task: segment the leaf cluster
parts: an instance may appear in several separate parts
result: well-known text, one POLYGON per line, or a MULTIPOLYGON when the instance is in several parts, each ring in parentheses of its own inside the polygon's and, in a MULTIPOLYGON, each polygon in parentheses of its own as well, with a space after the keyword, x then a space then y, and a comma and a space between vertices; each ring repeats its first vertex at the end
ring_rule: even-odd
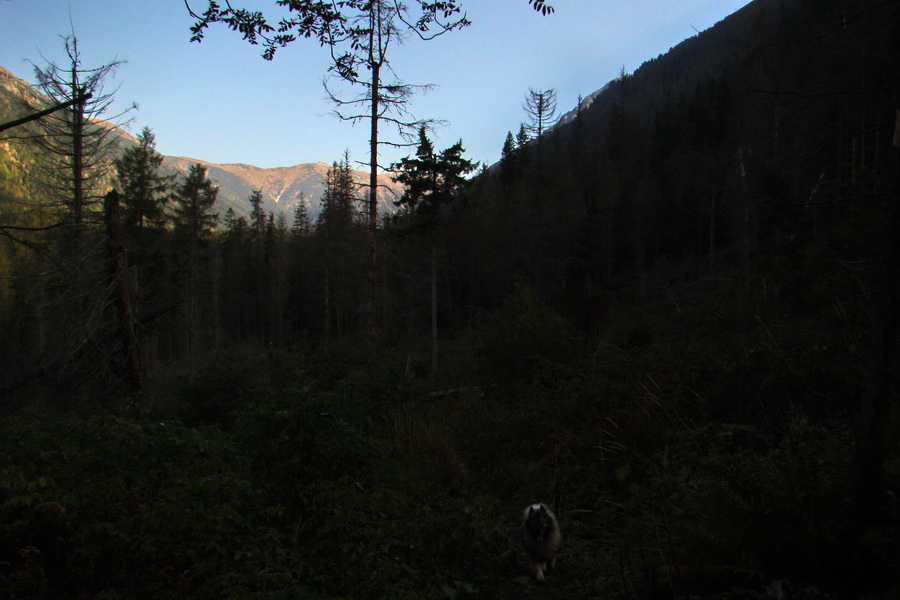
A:
MULTIPOLYGON (((265 48, 263 56, 266 60, 272 60, 277 50, 300 38, 314 39, 324 46, 350 45, 352 52, 342 55, 336 65, 341 74, 355 77, 353 54, 370 48, 369 41, 377 27, 369 16, 384 11, 397 15, 406 13, 407 8, 398 2, 373 2, 369 0, 342 0, 331 2, 312 0, 276 0, 277 5, 288 9, 290 16, 281 18, 273 25, 263 12, 234 7, 227 0, 224 6, 214 0, 210 0, 206 10, 201 14, 195 13, 186 0, 189 11, 195 21, 191 28, 191 41, 202 41, 206 30, 212 23, 223 23, 230 29, 241 34, 244 40, 254 45, 262 43, 265 48)), ((468 24, 464 16, 458 17, 462 9, 456 0, 433 2, 418 0, 419 14, 411 20, 403 19, 408 28, 425 38, 468 24)))
MULTIPOLYGON (((222 23, 232 30, 241 34, 243 39, 253 45, 258 45, 261 40, 265 48, 263 56, 266 60, 272 60, 277 49, 295 41, 298 37, 315 39, 324 45, 334 38, 345 20, 341 12, 335 9, 335 3, 316 0, 276 0, 276 4, 288 8, 294 16, 281 19, 273 26, 262 11, 253 11, 242 8, 235 8, 226 0, 224 7, 216 0, 210 0, 206 10, 201 14, 195 13, 187 0, 184 0, 189 12, 196 21, 191 27, 191 41, 201 42, 207 28, 214 23, 222 23)), ((340 1, 338 5, 346 4, 340 1)))
POLYGON ((529 0, 529 5, 531 5, 535 11, 540 12, 545 16, 551 14, 555 11, 554 7, 546 2, 546 0, 529 0))

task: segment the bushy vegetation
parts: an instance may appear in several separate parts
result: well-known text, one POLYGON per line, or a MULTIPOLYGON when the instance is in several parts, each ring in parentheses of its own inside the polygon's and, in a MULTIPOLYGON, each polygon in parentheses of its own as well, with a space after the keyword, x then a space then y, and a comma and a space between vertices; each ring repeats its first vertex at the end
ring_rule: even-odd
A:
MULTIPOLYGON (((202 225, 125 222, 121 238, 93 221, 84 269, 70 268, 64 225, 1 246, 0 273, 11 284, 0 291, 0 598, 28 598, 410 598, 897 598, 900 593, 900 469, 895 378, 898 299, 878 265, 897 265, 896 233, 883 228, 895 199, 889 126, 896 69, 871 57, 899 39, 892 3, 812 2, 754 3, 715 35, 699 37, 616 81, 570 127, 553 130, 534 153, 524 138, 512 161, 486 171, 435 213, 426 232, 403 211, 377 230, 378 270, 368 271, 365 228, 356 216, 348 159, 333 165, 319 222, 298 211, 293 230, 256 206, 250 221, 231 212, 219 231, 208 231, 212 215, 204 212, 202 225), (553 505, 566 539, 558 568, 542 587, 527 581, 516 528, 522 507, 537 500, 553 505), (723 39, 759 40, 724 51, 723 39)), ((0 199, 35 200, 21 168, 0 169, 0 199)), ((18 217, 5 203, 6 239, 18 217)), ((198 167, 196 184, 214 195, 198 167)))
POLYGON ((189 429, 174 423, 141 422, 113 417, 78 418, 47 414, 18 416, 3 423, 4 454, 11 460, 3 470, 3 582, 10 598, 51 597, 155 598, 240 596, 283 587, 292 578, 292 567, 279 552, 256 552, 270 546, 277 549, 285 535, 271 527, 270 516, 276 510, 266 505, 266 497, 249 481, 244 459, 223 432, 212 429, 189 429))
POLYGON ((243 597, 288 598, 445 598, 476 590, 506 542, 494 500, 474 494, 447 437, 432 436, 439 424, 421 425, 421 416, 401 413, 373 428, 364 398, 347 391, 314 392, 310 385, 266 393, 236 410, 229 426, 186 427, 176 421, 25 413, 3 419, 1 440, 5 462, 0 475, 0 580, 8 598, 239 598, 243 597))
MULTIPOLYGON (((404 383, 402 359, 384 361, 381 387, 373 398, 364 368, 353 369, 353 353, 328 360, 349 359, 344 377, 320 379, 306 374, 316 360, 301 363, 276 354, 256 356, 257 376, 243 369, 241 393, 222 397, 223 412, 208 411, 190 427, 178 421, 27 411, 3 418, 0 451, 6 459, 0 473, 0 578, 9 598, 464 598, 519 598, 525 590, 515 519, 522 505, 538 500, 557 504, 567 542, 558 568, 546 586, 528 592, 556 598, 761 597, 781 586, 804 598, 888 591, 900 562, 900 507, 891 503, 876 527, 864 526, 852 507, 853 431, 831 410, 812 417, 762 384, 729 408, 712 399, 746 384, 749 366, 704 343, 620 345, 584 338, 525 288, 518 288, 495 316, 447 351, 471 348, 479 368, 443 374, 469 384, 452 391, 434 389, 440 380, 404 383), (528 359, 510 370, 512 357, 528 359)), ((208 404, 227 387, 213 373, 174 396, 188 406, 194 397, 208 404)), ((787 380, 779 354, 747 357, 756 376, 787 380)), ((805 365, 828 364, 832 356, 811 351, 805 365)), ((850 384, 839 372, 828 381, 838 394, 850 384)), ((889 489, 898 489, 900 470, 888 467, 889 489)), ((189 414, 176 405, 165 408, 171 414, 189 414)))

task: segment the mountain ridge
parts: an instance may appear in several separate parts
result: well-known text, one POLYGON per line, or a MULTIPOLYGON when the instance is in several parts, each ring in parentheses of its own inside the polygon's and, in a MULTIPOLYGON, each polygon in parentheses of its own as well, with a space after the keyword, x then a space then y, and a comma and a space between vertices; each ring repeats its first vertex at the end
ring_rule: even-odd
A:
MULTIPOLYGON (((215 208, 221 219, 230 207, 237 216, 248 216, 250 212, 249 196, 258 188, 263 193, 263 209, 276 215, 283 214, 290 220, 297 205, 302 202, 311 218, 315 219, 321 210, 319 202, 326 186, 326 175, 331 166, 326 162, 304 163, 289 166, 265 168, 245 163, 220 164, 198 158, 163 154, 162 175, 179 176, 186 175, 192 164, 199 163, 207 169, 207 176, 220 188, 215 208)), ((25 116, 27 104, 50 105, 50 100, 27 82, 0 65, 0 123, 25 116)), ((392 182, 388 175, 380 174, 379 179, 378 203, 380 212, 390 212, 393 208, 393 200, 400 195, 401 186, 392 182)), ((106 121, 98 121, 98 126, 114 128, 118 153, 138 143, 134 135, 116 124, 106 121)), ((353 170, 354 180, 361 186, 368 184, 369 172, 353 170)), ((29 170, 27 165, 21 164, 22 169, 29 170)))

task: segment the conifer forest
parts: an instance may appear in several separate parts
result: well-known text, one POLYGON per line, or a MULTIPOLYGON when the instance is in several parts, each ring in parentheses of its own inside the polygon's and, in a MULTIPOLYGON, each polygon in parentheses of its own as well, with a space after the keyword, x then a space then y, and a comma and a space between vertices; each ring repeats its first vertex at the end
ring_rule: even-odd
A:
MULTIPOLYGON (((554 90, 526 87, 522 128, 497 141, 501 161, 479 166, 466 155, 465 141, 437 148, 425 124, 415 124, 409 157, 382 168, 400 191, 379 209, 371 182, 355 179, 350 156, 330 157, 322 197, 287 214, 268 210, 260 190, 224 207, 218 184, 199 161, 181 174, 165 170, 151 126, 128 140, 109 124, 107 69, 38 68, 36 90, 0 87, 0 599, 413 599, 900 598, 900 6, 898 0, 755 0, 725 20, 618 78, 560 120, 554 90), (557 561, 542 583, 530 577, 521 537, 522 509, 539 501, 554 509, 564 538, 557 561)), ((363 36, 335 64, 335 73, 383 103, 403 103, 402 87, 378 79, 381 57, 363 36)), ((210 2, 192 0, 197 38, 216 26, 236 37, 262 27, 210 2)), ((322 7, 378 3, 297 3, 312 13, 294 23, 298 37, 342 21, 322 7)), ((417 4, 449 12, 448 30, 465 24, 455 2, 417 4)), ((515 6, 549 14, 559 2, 515 6)), ((79 57, 78 40, 64 38, 70 56, 79 57)), ((346 31, 372 33, 362 21, 346 31)))

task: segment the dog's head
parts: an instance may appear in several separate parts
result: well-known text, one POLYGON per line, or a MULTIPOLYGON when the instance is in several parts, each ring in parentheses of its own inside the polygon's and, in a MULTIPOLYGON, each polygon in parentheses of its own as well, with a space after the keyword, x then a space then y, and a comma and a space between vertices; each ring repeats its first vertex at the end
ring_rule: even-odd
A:
POLYGON ((544 504, 532 504, 525 510, 524 526, 529 535, 538 543, 543 542, 545 538, 555 527, 553 518, 547 508, 544 504))

